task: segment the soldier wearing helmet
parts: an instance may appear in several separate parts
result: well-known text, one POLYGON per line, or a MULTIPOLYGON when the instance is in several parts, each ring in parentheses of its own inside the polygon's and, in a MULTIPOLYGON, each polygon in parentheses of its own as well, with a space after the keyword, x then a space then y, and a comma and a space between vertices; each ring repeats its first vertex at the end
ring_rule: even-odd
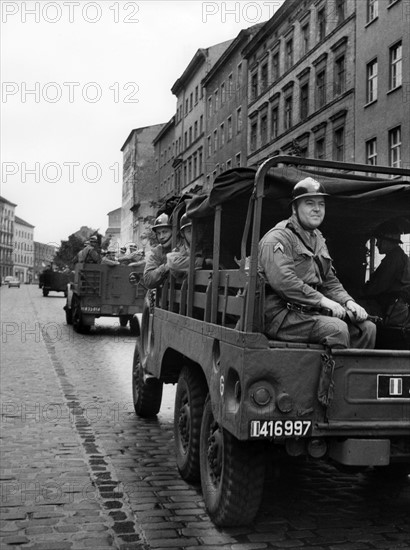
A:
POLYGON ((121 264, 130 265, 139 265, 144 259, 144 254, 143 249, 139 250, 135 243, 131 242, 129 245, 129 254, 123 254, 117 259, 121 264))
POLYGON ((88 263, 100 263, 101 259, 98 250, 98 238, 96 235, 92 235, 89 239, 89 244, 85 244, 84 248, 78 253, 77 258, 77 262, 88 263))
POLYGON ((168 215, 164 213, 157 217, 152 228, 153 231, 159 244, 152 249, 146 261, 143 278, 144 285, 150 289, 160 286, 166 277, 169 271, 169 267, 167 264, 167 253, 171 251, 172 231, 172 226, 168 215))
POLYGON ((318 228, 325 217, 325 198, 328 194, 321 183, 311 177, 306 177, 294 186, 291 203, 292 213, 290 218, 282 221, 264 235, 259 244, 259 262, 261 271, 266 281, 265 322, 265 331, 273 338, 286 341, 318 343, 330 347, 346 348, 350 347, 363 348, 373 348, 375 344, 376 328, 374 324, 367 320, 367 313, 346 291, 336 276, 324 237, 318 228), (356 323, 345 323, 347 309, 356 323), (325 316, 324 312, 330 312, 333 317, 325 316))
POLYGON ((409 308, 410 300, 410 258, 401 247, 401 233, 397 225, 393 220, 382 224, 376 229, 376 245, 380 254, 385 256, 378 267, 372 274, 363 289, 364 302, 371 313, 383 317, 386 325, 395 326, 400 326, 409 321, 410 312, 409 308))
POLYGON ((119 261, 117 261, 116 256, 116 252, 115 247, 110 246, 107 250, 103 251, 102 250, 102 255, 104 251, 105 253, 102 258, 101 263, 101 264, 105 264, 111 266, 119 265, 119 261))

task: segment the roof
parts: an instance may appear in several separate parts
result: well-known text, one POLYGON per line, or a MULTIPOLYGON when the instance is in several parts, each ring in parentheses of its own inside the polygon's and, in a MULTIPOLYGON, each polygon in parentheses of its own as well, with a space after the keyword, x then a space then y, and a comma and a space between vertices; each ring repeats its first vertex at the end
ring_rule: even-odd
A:
POLYGON ((119 151, 123 151, 126 146, 134 134, 135 133, 140 133, 148 129, 153 129, 158 128, 158 132, 162 127, 164 123, 158 123, 160 124, 151 125, 143 127, 132 129, 127 138, 119 151))
MULTIPOLYGON (((289 166, 278 166, 270 170, 265 180, 262 223, 262 231, 265 231, 281 220, 289 217, 293 186, 304 177, 313 176, 321 182, 329 196, 326 200, 326 217, 322 227, 325 234, 340 234, 340 226, 347 233, 358 239, 366 241, 374 234, 376 227, 385 221, 393 219, 399 220, 404 233, 410 232, 410 181, 403 178, 393 179, 371 178, 343 172, 333 173, 317 169, 303 169, 289 166)), ((237 168, 225 172, 217 177, 209 196, 198 196, 187 202, 187 214, 193 218, 202 218, 214 215, 216 206, 224 204, 224 211, 235 213, 236 217, 244 222, 254 188, 256 169, 250 168, 237 168)))
POLYGON ((10 205, 15 207, 16 206, 18 205, 8 200, 1 196, 0 197, 0 202, 2 202, 10 205))
POLYGON ((15 223, 21 224, 19 225, 24 225, 28 227, 34 228, 35 226, 29 223, 21 218, 17 216, 16 215, 14 219, 15 223))

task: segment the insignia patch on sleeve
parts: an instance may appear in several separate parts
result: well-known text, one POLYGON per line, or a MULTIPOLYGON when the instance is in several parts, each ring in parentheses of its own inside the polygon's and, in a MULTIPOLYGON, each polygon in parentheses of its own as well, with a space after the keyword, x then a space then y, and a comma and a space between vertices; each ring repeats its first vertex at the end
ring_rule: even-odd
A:
POLYGON ((274 249, 273 251, 276 252, 279 250, 283 253, 284 253, 284 248, 282 244, 278 242, 278 243, 275 244, 274 249))

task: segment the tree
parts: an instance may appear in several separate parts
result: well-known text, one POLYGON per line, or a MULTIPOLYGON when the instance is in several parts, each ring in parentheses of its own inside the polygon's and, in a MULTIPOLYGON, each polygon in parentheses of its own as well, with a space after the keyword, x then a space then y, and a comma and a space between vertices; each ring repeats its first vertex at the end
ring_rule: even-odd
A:
POLYGON ((109 240, 105 239, 103 243, 103 236, 96 231, 87 227, 88 231, 84 233, 83 228, 81 230, 70 235, 67 240, 62 240, 60 248, 53 258, 53 262, 56 267, 62 269, 69 267, 73 267, 73 260, 78 253, 84 246, 85 241, 89 239, 92 236, 97 236, 98 240, 98 247, 100 248, 107 247, 109 240))

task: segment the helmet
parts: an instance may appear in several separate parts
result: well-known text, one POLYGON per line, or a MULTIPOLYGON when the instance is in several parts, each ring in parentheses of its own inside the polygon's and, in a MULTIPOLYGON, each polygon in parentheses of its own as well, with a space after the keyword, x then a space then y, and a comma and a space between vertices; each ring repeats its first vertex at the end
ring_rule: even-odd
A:
POLYGON ((168 215, 164 213, 161 213, 156 219, 152 228, 152 229, 155 233, 157 229, 164 228, 172 228, 168 215))
POLYGON ((109 246, 106 252, 109 254, 114 254, 116 253, 116 249, 115 246, 109 246))
POLYGON ((192 222, 190 218, 186 215, 188 214, 183 214, 183 215, 180 220, 180 231, 182 231, 187 227, 192 226, 192 222))
POLYGON ((98 240, 97 236, 94 235, 89 238, 90 243, 93 242, 98 242, 98 240))
POLYGON ((101 255, 105 255, 104 256, 108 253, 108 250, 104 249, 102 250, 101 251, 101 255))
POLYGON ((129 244, 129 248, 132 249, 137 249, 137 245, 136 244, 132 242, 132 243, 129 244))
POLYGON ((120 252, 122 253, 125 253, 126 252, 126 248, 127 247, 123 246, 120 248, 120 252))
POLYGON ((88 240, 84 241, 83 245, 84 247, 89 245, 91 243, 89 242, 91 241, 88 240))
POLYGON ((382 239, 388 240, 393 242, 402 243, 400 236, 401 233, 396 223, 394 222, 385 222, 378 227, 375 234, 377 238, 382 239))
POLYGON ((292 193, 292 202, 300 198, 308 196, 328 196, 328 193, 326 193, 324 188, 321 183, 311 177, 307 177, 297 183, 294 187, 292 193))

